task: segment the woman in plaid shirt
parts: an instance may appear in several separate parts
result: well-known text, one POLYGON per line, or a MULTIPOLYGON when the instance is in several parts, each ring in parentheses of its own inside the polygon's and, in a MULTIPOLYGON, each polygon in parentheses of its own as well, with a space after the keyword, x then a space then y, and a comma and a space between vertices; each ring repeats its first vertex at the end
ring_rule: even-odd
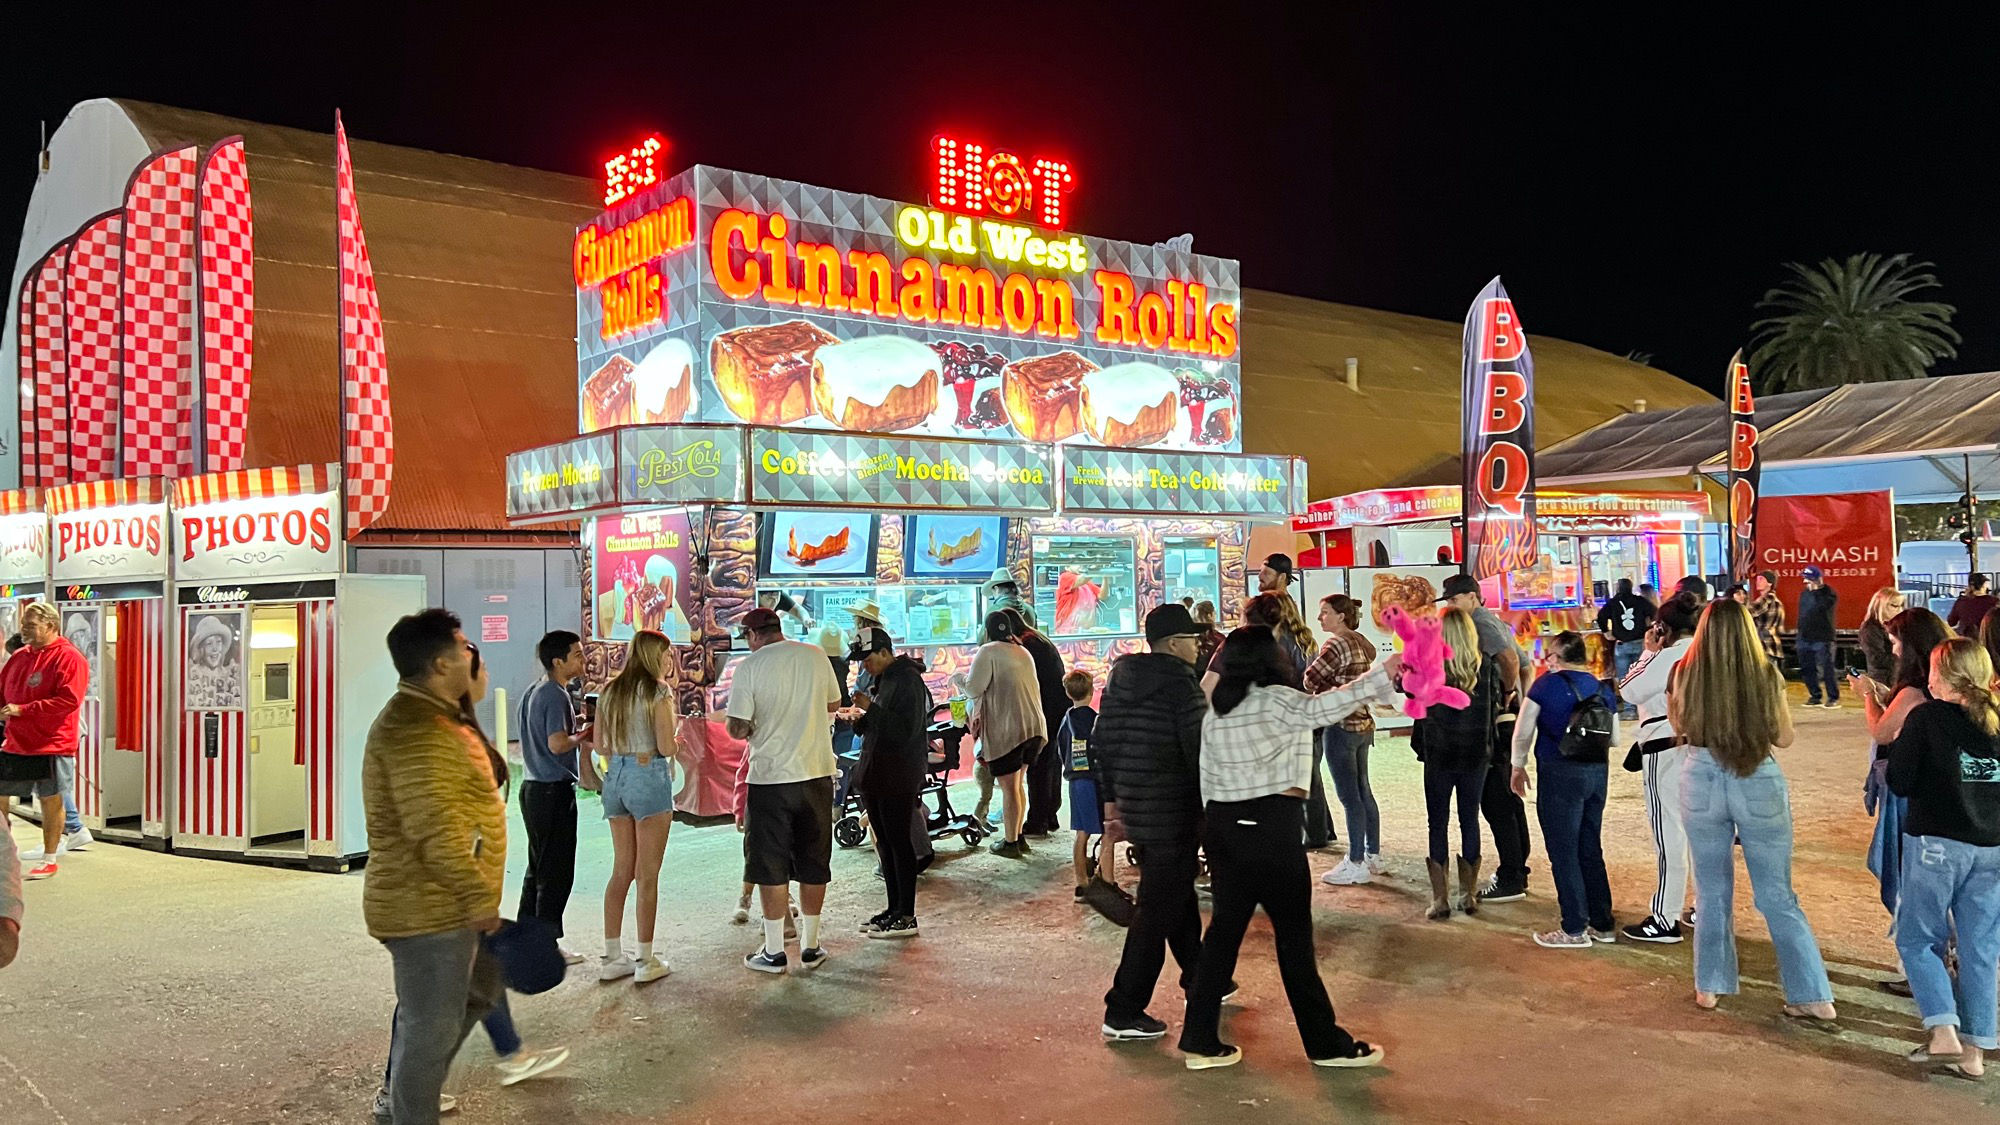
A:
MULTIPOLYGON (((1349 855, 1322 878, 1329 885, 1366 884, 1385 869, 1380 854, 1380 812, 1368 776, 1368 756, 1373 743, 1374 720, 1366 707, 1321 732, 1323 754, 1332 772, 1336 794, 1346 813, 1349 855)), ((1358 631, 1361 604, 1346 595, 1336 594, 1322 600, 1319 610, 1319 623, 1330 635, 1304 673, 1303 690, 1315 695, 1351 683, 1366 674, 1378 654, 1369 639, 1358 631)))

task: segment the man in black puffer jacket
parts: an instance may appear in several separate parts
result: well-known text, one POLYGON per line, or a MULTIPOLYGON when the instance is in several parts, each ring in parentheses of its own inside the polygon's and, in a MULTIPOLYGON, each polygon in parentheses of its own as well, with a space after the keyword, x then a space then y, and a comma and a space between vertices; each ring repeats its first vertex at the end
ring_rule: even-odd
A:
POLYGON ((1111 1040, 1160 1038, 1167 1025, 1146 1013, 1169 947, 1181 969, 1181 988, 1192 990, 1202 930, 1195 887, 1202 817, 1199 760, 1202 721, 1209 707, 1194 670, 1201 630, 1183 605, 1167 604, 1150 611, 1144 623, 1149 652, 1126 655, 1112 665, 1091 739, 1101 772, 1098 777, 1101 800, 1116 804, 1128 839, 1140 853, 1138 908, 1129 926, 1117 975, 1107 995, 1102 1035, 1111 1040))

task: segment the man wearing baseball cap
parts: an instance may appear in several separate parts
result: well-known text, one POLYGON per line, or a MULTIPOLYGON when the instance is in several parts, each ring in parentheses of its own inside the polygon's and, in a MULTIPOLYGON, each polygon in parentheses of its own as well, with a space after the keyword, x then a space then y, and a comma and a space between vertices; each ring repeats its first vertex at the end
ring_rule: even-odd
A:
POLYGON ((1283 553, 1273 553, 1265 559, 1258 576, 1258 589, 1260 593, 1286 593, 1294 577, 1294 565, 1290 556, 1283 553))
POLYGON ((1822 706, 1828 709, 1839 709, 1839 682, 1834 663, 1836 634, 1835 617, 1837 592, 1823 582, 1821 569, 1809 565, 1800 572, 1806 586, 1800 597, 1796 638, 1799 664, 1808 695, 1806 706, 1822 706))
POLYGON ((825 653, 816 645, 785 639, 779 612, 759 606, 744 614, 741 633, 752 651, 735 669, 726 712, 729 734, 748 741, 743 882, 759 887, 763 917, 764 945, 744 958, 747 969, 780 975, 789 969, 784 937, 790 883, 800 884, 799 969, 810 972, 826 959, 819 938, 821 910, 830 876, 834 776, 838 770, 831 742, 831 716, 841 705, 842 694, 825 653))
POLYGON ((873 696, 856 695, 854 728, 862 737, 862 752, 853 774, 877 842, 888 899, 886 909, 863 924, 860 931, 872 939, 898 939, 919 936, 914 897, 918 864, 913 834, 900 828, 911 823, 925 782, 929 746, 928 727, 933 701, 919 665, 907 656, 898 655, 887 630, 872 626, 861 629, 856 646, 877 687, 873 696))
POLYGON ((1102 1035, 1109 1040, 1157 1039, 1167 1026, 1146 1012, 1169 948, 1179 966, 1182 989, 1192 992, 1200 948, 1201 924, 1195 888, 1202 817, 1199 768, 1202 720, 1209 709, 1194 670, 1201 630, 1184 606, 1167 603, 1148 612, 1144 626, 1149 651, 1119 657, 1107 678, 1091 740, 1099 761, 1099 800, 1116 805, 1129 842, 1139 850, 1141 866, 1137 908, 1129 925, 1114 983, 1106 995, 1102 1035))

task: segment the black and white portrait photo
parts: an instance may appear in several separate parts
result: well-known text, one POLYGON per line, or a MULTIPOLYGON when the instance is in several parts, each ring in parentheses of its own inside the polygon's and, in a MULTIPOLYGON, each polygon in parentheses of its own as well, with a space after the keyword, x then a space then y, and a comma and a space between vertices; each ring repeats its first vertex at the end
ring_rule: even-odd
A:
POLYGON ((201 711, 240 710, 244 708, 246 691, 244 652, 246 613, 240 609, 225 610, 194 610, 189 613, 185 709, 201 711))

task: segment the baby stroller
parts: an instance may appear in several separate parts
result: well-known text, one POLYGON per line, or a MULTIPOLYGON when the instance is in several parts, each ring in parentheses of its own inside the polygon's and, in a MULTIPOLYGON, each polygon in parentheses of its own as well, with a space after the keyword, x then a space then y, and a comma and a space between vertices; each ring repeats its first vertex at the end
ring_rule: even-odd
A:
MULTIPOLYGON (((948 790, 950 774, 959 767, 966 729, 952 721, 948 703, 933 708, 928 733, 927 777, 918 802, 924 809, 927 833, 933 841, 957 834, 968 847, 976 847, 992 832, 987 826, 955 811, 951 803, 948 790), (924 805, 925 798, 930 798, 932 804, 924 805)), ((844 799, 834 829, 834 841, 844 848, 858 847, 865 841, 866 833, 861 822, 862 808, 859 794, 850 788, 844 799)))

